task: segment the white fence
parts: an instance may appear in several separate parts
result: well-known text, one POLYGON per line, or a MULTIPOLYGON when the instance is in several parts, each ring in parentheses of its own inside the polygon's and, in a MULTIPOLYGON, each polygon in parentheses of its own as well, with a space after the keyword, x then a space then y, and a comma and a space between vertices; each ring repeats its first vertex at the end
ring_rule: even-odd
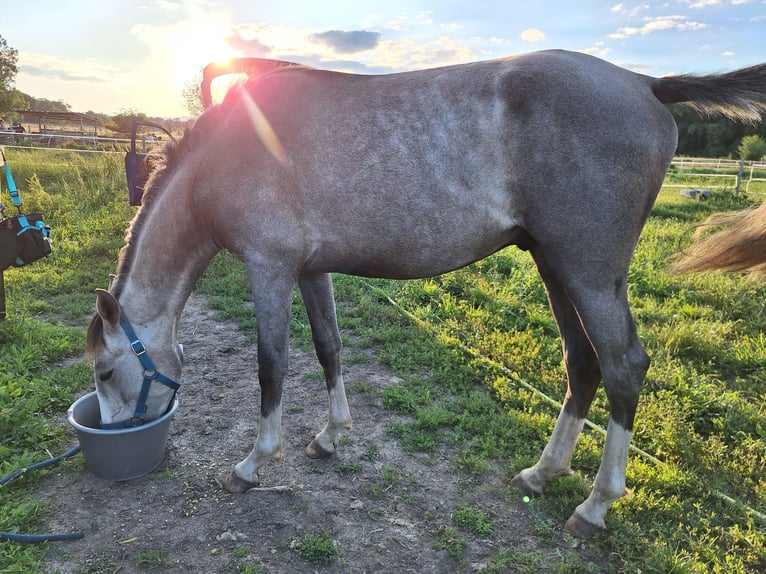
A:
MULTIPOLYGON (((49 133, 19 133, 0 131, 0 144, 10 148, 17 147, 59 149, 65 149, 69 151, 126 151, 130 145, 130 139, 97 136, 91 133, 74 134, 70 132, 66 133, 59 131, 48 130, 49 133)), ((152 134, 142 134, 137 139, 137 146, 142 153, 154 148, 163 143, 160 139, 152 134)))
MULTIPOLYGON (((676 168, 675 174, 703 178, 720 178, 723 185, 712 185, 706 184, 706 187, 731 188, 738 192, 742 191, 746 192, 750 191, 751 182, 766 182, 766 177, 758 177, 766 173, 766 162, 753 162, 741 160, 729 159, 695 158, 677 157, 670 164, 676 168)), ((689 184, 666 184, 666 187, 689 187, 689 184)))

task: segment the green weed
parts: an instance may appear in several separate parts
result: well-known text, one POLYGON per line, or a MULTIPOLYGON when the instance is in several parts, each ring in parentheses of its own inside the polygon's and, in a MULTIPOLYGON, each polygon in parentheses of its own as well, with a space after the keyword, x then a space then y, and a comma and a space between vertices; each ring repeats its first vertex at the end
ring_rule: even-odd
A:
POLYGON ((136 557, 136 564, 141 567, 150 570, 154 570, 159 569, 167 565, 169 558, 168 551, 165 549, 159 548, 161 549, 151 549, 139 552, 136 557))
POLYGON ((318 565, 322 565, 329 564, 341 556, 332 539, 327 531, 323 531, 318 534, 312 534, 307 532, 298 540, 293 541, 291 547, 301 556, 313 564, 318 565))
POLYGON ((462 561, 468 543, 461 537, 455 529, 447 527, 441 527, 436 533, 436 537, 435 548, 446 551, 448 555, 460 561, 462 561))
POLYGON ((343 464, 339 464, 334 466, 335 472, 341 476, 346 477, 356 474, 362 471, 364 467, 361 463, 347 463, 343 464))
POLYGON ((452 521, 454 525, 483 538, 491 537, 494 533, 494 523, 489 515, 478 509, 470 506, 464 506, 455 510, 452 514, 452 521))

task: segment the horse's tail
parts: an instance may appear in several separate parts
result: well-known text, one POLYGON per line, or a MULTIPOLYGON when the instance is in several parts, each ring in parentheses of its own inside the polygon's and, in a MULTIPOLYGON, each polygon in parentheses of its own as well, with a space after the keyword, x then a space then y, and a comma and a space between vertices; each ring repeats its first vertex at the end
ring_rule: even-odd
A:
POLYGON ((674 270, 680 272, 692 272, 710 270, 734 271, 749 270, 761 276, 766 276, 766 202, 758 207, 741 211, 714 215, 703 224, 698 233, 706 227, 723 225, 725 229, 707 237, 697 239, 690 248, 683 253, 681 259, 674 264, 674 270))
POLYGON ((708 75, 683 75, 652 79, 651 87, 656 97, 663 103, 680 103, 692 108, 702 115, 712 115, 718 113, 734 119, 758 122, 766 109, 766 64, 761 64, 727 73, 708 75))
MULTIPOLYGON (((683 75, 652 79, 651 87, 656 97, 663 103, 680 103, 692 108, 702 115, 722 114, 732 119, 758 122, 766 111, 766 63, 722 74, 704 75, 683 75)), ((703 238, 699 237, 674 266, 675 271, 687 272, 719 269, 727 271, 733 271, 749 269, 760 274, 766 273, 766 202, 758 208, 737 212, 714 215, 701 227, 724 226, 723 230, 703 238)))

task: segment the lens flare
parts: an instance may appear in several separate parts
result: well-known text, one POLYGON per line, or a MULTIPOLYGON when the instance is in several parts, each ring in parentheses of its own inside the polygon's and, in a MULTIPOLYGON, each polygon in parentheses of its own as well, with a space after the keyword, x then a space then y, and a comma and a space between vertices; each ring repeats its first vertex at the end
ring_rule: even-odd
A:
POLYGON ((277 135, 267 119, 251 96, 247 89, 241 88, 242 98, 252 125, 256 133, 270 154, 279 162, 283 165, 287 165, 287 157, 277 135))

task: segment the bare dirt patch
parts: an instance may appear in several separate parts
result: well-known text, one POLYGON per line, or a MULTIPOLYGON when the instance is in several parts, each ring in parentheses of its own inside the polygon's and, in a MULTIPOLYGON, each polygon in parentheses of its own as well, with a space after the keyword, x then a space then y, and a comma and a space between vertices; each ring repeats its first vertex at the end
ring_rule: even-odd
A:
POLYGON ((270 465, 262 474, 262 486, 283 488, 233 495, 222 490, 219 480, 251 449, 257 429, 259 397, 255 346, 232 324, 216 320, 202 296, 193 295, 186 308, 179 337, 185 347, 186 362, 180 404, 172 423, 165 462, 149 476, 124 483, 96 479, 85 470, 82 460, 61 466, 44 480, 37 497, 52 504, 52 531, 84 530, 84 540, 52 544, 45 566, 47 572, 87 574, 149 571, 174 573, 261 572, 436 573, 481 571, 503 547, 554 555, 572 550, 572 541, 558 535, 561 525, 547 523, 506 488, 508 477, 503 473, 488 473, 477 480, 455 471, 448 451, 423 455, 404 452, 387 432, 388 425, 397 418, 382 407, 376 391, 398 379, 374 360, 374 351, 349 344, 345 349, 344 371, 354 427, 333 457, 324 461, 310 461, 302 451, 327 418, 327 395, 314 352, 293 347, 284 396, 284 463, 270 465), (494 523, 493 534, 486 538, 457 529, 450 519, 456 507, 467 504, 489 515, 494 523), (331 539, 339 556, 324 564, 301 545, 309 537, 331 539), (462 556, 455 553, 462 543, 462 556))

